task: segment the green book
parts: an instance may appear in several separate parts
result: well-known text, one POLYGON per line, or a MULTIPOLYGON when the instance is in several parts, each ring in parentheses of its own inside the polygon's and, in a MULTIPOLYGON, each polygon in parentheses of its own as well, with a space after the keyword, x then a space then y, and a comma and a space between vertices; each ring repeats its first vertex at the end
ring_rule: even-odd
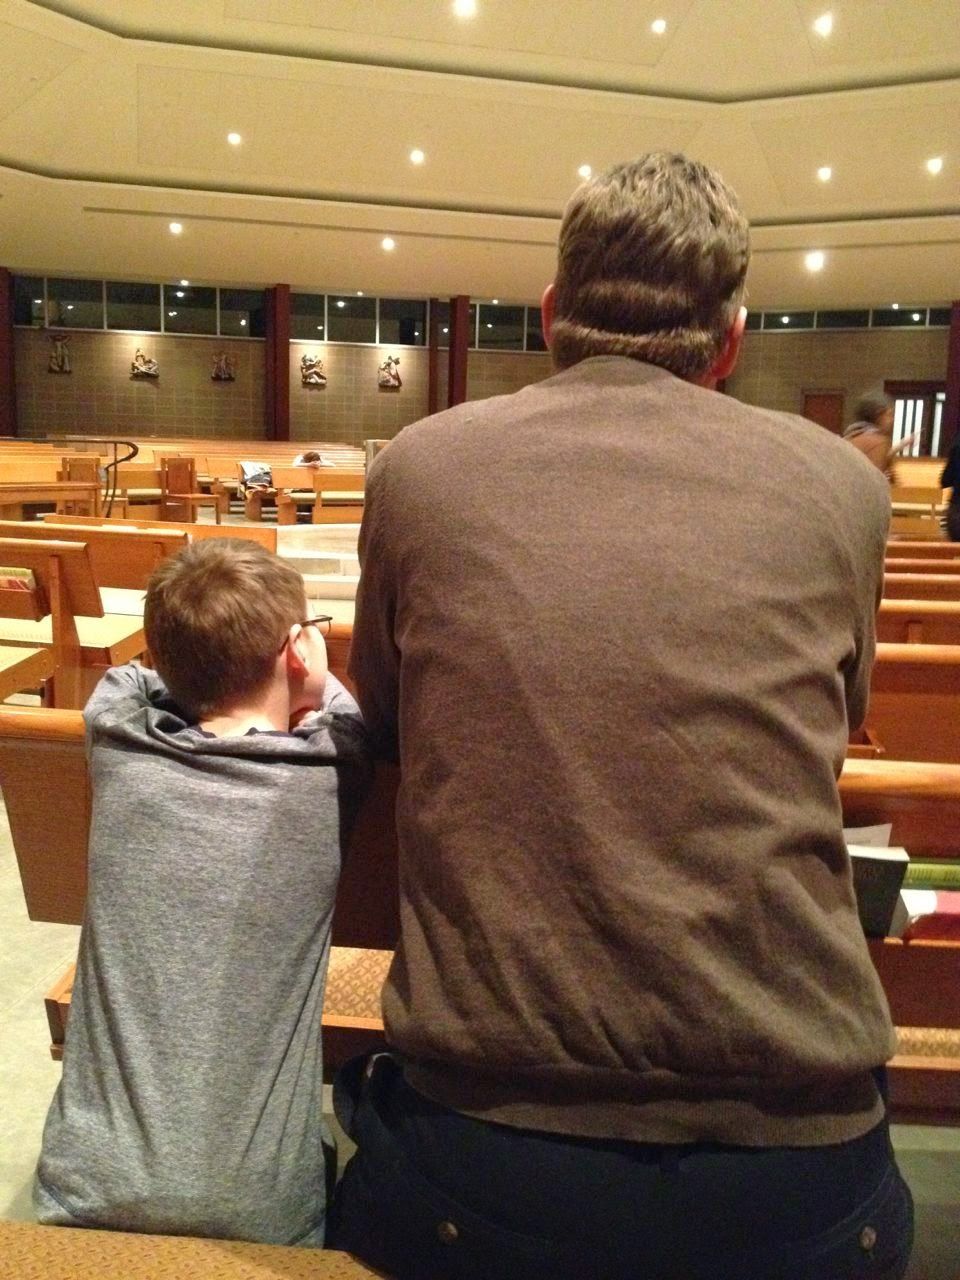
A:
POLYGON ((904 879, 904 887, 952 890, 960 890, 960 860, 911 860, 907 867, 904 879))

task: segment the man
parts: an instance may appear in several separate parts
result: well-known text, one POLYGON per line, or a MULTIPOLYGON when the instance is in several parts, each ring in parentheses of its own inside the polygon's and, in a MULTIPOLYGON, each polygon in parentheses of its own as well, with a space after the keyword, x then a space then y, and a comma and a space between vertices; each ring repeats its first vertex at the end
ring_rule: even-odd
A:
POLYGON ((341 1188, 334 1239, 399 1277, 684 1277, 688 1280, 901 1277, 910 1250, 912 1204, 894 1163, 875 1074, 895 1049, 889 1014, 857 919, 836 786, 849 733, 865 713, 889 506, 883 478, 843 443, 802 419, 744 406, 713 389, 734 367, 743 334, 749 227, 720 176, 680 156, 653 153, 578 188, 563 217, 556 279, 543 296, 544 330, 558 373, 511 396, 465 404, 406 429, 376 461, 368 478, 351 671, 378 751, 400 758, 401 939, 382 998, 393 1053, 340 1080, 340 1110, 359 1146, 341 1188))

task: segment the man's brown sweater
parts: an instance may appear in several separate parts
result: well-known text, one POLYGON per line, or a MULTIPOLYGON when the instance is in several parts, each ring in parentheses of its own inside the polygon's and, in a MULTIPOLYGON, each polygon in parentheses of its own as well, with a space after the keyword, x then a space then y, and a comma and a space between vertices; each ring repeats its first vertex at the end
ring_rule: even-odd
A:
POLYGON ((593 358, 514 395, 465 404, 405 429, 374 463, 367 485, 352 666, 367 723, 382 754, 400 753, 401 941, 383 994, 386 1026, 414 1088, 449 1106, 492 1121, 570 1134, 661 1142, 714 1140, 748 1146, 837 1143, 866 1131, 883 1114, 870 1072, 895 1049, 888 1009, 857 919, 836 783, 849 731, 865 712, 889 508, 886 482, 853 448, 805 420, 750 407, 623 357, 593 358))

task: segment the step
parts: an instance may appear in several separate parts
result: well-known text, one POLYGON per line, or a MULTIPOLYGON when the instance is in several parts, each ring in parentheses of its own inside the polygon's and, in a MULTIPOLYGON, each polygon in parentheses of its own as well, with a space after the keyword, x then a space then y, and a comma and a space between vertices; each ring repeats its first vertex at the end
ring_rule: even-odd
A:
POLYGON ((321 574, 304 574, 305 593, 309 599, 324 598, 351 600, 355 599, 359 576, 355 575, 321 574))
POLYGON ((322 554, 330 553, 351 556, 357 556, 357 543, 360 527, 358 523, 353 524, 295 525, 277 527, 279 553, 284 556, 288 551, 303 550, 318 551, 322 554))
POLYGON ((340 557, 327 553, 302 551, 292 552, 280 551, 280 558, 288 563, 301 574, 330 574, 339 575, 345 572, 352 572, 351 567, 346 567, 340 557))
POLYGON ((329 573, 359 575, 360 569, 359 561, 356 555, 341 554, 325 549, 292 549, 280 548, 279 555, 301 573, 329 573))

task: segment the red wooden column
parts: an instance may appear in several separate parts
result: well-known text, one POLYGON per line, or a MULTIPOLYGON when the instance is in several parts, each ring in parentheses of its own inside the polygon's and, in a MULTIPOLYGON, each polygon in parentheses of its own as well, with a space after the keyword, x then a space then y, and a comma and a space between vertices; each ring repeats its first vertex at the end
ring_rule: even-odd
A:
POLYGON ((428 403, 427 410, 429 416, 438 412, 439 408, 439 331, 438 300, 430 297, 429 301, 428 338, 428 403))
POLYGON ((448 385, 448 407, 462 403, 466 400, 468 348, 469 344, 469 296, 459 295, 450 300, 449 368, 448 385))
POLYGON ((941 434, 941 452, 945 455, 960 430, 960 300, 954 300, 951 309, 951 319, 948 343, 945 402, 941 434))
POLYGON ((285 284, 279 284, 265 290, 265 439, 285 441, 290 439, 290 286, 285 284))
POLYGON ((15 382, 13 312, 13 277, 7 268, 0 268, 0 436, 17 436, 17 424, 15 382))

